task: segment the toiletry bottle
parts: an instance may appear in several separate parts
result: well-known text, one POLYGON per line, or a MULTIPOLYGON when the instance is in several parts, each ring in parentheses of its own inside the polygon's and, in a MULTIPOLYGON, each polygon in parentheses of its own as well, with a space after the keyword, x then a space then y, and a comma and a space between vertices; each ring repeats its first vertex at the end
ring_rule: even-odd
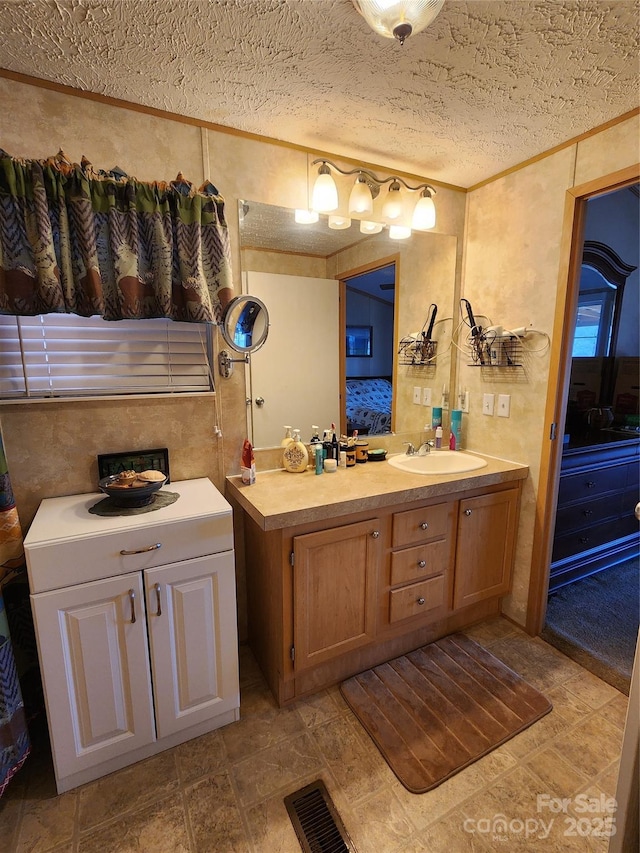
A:
POLYGON ((451 421, 450 428, 451 432, 450 439, 450 450, 461 450, 461 436, 462 414, 462 410, 451 410, 451 421))
POLYGON ((253 484, 256 480, 256 472, 255 459, 252 445, 248 439, 244 439, 241 457, 241 478, 243 483, 248 484, 253 484))
POLYGON ((308 445, 309 463, 309 467, 314 470, 316 466, 316 456, 315 452, 317 444, 322 449, 322 445, 318 433, 319 427, 316 425, 312 425, 312 436, 308 445))
POLYGON ((285 447, 293 440, 291 431, 292 427, 288 425, 284 426, 285 431, 285 435, 281 442, 281 447, 285 447))
POLYGON ((306 447, 300 440, 300 430, 294 428, 293 433, 293 440, 284 448, 283 457, 283 465, 286 471, 295 473, 304 472, 308 464, 308 452, 306 447))
POLYGON ((431 425, 433 429, 437 429, 437 427, 442 426, 442 407, 432 407, 432 423, 431 425))
POLYGON ((323 433, 323 438, 322 442, 323 448, 323 459, 331 458, 331 431, 327 428, 323 433))
POLYGON ((331 458, 335 459, 337 464, 339 464, 340 454, 339 444, 337 438, 336 432, 336 428, 333 422, 331 426, 332 428, 331 451, 331 458))
POLYGON ((315 471, 316 475, 324 473, 324 461, 322 443, 318 441, 312 445, 315 455, 315 471))
POLYGON ((443 430, 441 426, 437 426, 435 432, 435 449, 441 449, 442 445, 443 430))

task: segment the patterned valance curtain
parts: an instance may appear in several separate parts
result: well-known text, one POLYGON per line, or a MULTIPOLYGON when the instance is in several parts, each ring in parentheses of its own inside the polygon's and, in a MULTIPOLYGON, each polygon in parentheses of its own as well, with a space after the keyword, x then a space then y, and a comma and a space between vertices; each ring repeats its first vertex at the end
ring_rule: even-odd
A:
POLYGON ((143 183, 116 168, 110 172, 97 171, 84 157, 79 165, 70 162, 62 151, 47 160, 18 160, 0 149, 0 313, 23 316, 60 312, 89 316, 97 314, 108 320, 162 317, 180 321, 219 322, 232 288, 229 240, 222 197, 210 182, 196 190, 180 173, 172 183, 143 183))

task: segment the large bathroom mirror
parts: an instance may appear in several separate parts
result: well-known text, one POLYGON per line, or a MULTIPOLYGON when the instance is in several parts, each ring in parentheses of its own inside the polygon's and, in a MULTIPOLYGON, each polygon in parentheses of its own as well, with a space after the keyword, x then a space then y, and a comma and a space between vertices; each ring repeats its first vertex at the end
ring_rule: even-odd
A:
POLYGON ((313 424, 322 431, 334 423, 344 432, 347 422, 347 395, 355 380, 366 389, 385 381, 390 387, 391 409, 389 418, 375 418, 364 434, 413 433, 421 431, 431 418, 431 405, 439 405, 443 389, 449 389, 452 326, 458 315, 453 312, 457 238, 449 235, 415 232, 408 240, 391 240, 386 230, 376 235, 361 235, 356 219, 348 229, 330 230, 326 215, 313 225, 296 224, 292 209, 243 200, 239 204, 240 234, 243 291, 255 295, 269 307, 269 343, 252 357, 247 376, 248 427, 256 449, 277 446, 284 435, 284 425, 300 428, 303 441, 310 441, 313 424), (436 358, 428 364, 412 364, 403 357, 400 341, 421 331, 433 302, 438 305, 438 317, 433 336, 437 343, 436 358), (371 356, 347 356, 347 325, 351 334, 367 340, 371 356), (430 404, 424 406, 424 388, 431 394, 430 404))

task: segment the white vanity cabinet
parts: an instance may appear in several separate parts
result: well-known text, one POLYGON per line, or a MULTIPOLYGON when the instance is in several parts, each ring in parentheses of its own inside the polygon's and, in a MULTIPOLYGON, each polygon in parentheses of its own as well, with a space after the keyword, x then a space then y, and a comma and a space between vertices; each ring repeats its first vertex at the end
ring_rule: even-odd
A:
POLYGON ((42 502, 25 542, 32 601, 58 791, 65 791, 239 718, 239 697, 234 554, 231 507, 207 479, 171 483, 165 490, 179 493, 178 501, 168 507, 141 514, 104 518, 88 512, 104 496, 90 495, 48 499, 42 502))

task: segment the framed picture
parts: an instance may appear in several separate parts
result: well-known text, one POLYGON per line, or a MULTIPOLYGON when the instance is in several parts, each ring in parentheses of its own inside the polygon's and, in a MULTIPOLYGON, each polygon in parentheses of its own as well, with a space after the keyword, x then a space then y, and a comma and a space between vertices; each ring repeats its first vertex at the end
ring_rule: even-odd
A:
POLYGON ((373 342, 372 340, 373 334, 373 326, 347 325, 346 330, 346 357, 372 357, 373 342))
POLYGON ((166 475, 168 484, 170 481, 168 451, 167 447, 156 449, 97 455, 99 479, 116 474, 126 470, 133 470, 139 473, 146 470, 158 470, 166 475))

